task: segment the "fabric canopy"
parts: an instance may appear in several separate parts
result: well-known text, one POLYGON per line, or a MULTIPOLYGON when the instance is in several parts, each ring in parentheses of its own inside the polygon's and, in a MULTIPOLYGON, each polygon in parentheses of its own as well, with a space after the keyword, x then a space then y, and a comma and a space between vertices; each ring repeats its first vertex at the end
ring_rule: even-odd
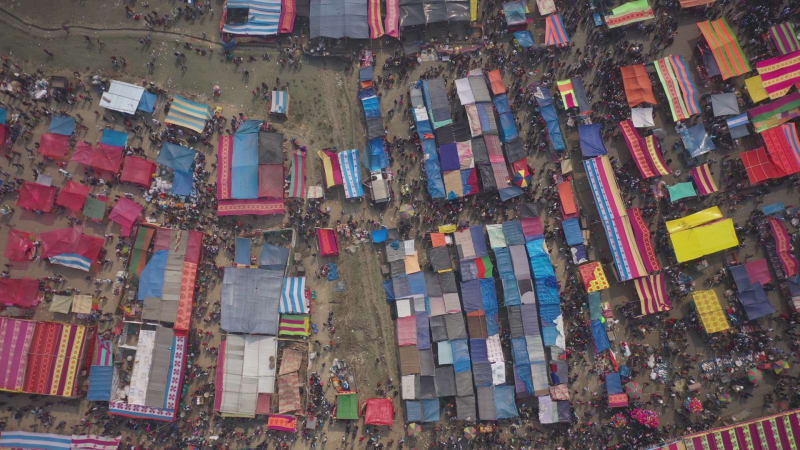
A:
POLYGON ((668 100, 672 115, 673 121, 678 121, 683 120, 700 113, 697 90, 689 74, 688 68, 684 59, 681 55, 675 56, 670 54, 670 56, 654 61, 655 68, 668 100))
POLYGON ((375 425, 392 426, 394 419, 394 408, 392 399, 388 398, 371 398, 366 401, 365 408, 364 421, 365 425, 375 425))
POLYGON ((66 135, 50 133, 45 133, 40 136, 39 152, 45 157, 53 159, 66 160, 69 155, 70 149, 70 136, 66 135))
POLYGON ((693 298, 695 307, 707 333, 711 334, 721 331, 727 330, 730 326, 719 302, 716 292, 713 290, 702 290, 693 292, 693 298))
POLYGON ((635 0, 623 4, 613 9, 610 14, 605 16, 605 22, 609 28, 613 28, 655 18, 654 13, 650 7, 647 0, 635 0))
POLYGON ((794 123, 790 122, 777 127, 766 130, 761 133, 771 160, 783 176, 791 175, 800 172, 800 140, 794 123))
POLYGON ((682 182, 668 187, 671 202, 675 202, 684 198, 693 197, 697 197, 693 184, 690 182, 682 182))
POLYGON ((320 251, 320 256, 338 256, 339 252, 336 233, 333 229, 323 228, 317 228, 316 233, 320 251))
POLYGON ((643 65, 633 65, 629 66, 624 66, 620 67, 626 96, 630 107, 635 107, 642 103, 657 104, 650 79, 643 65))
POLYGON ((730 115, 739 115, 739 108, 737 98, 735 93, 723 93, 721 94, 712 94, 711 97, 712 108, 715 117, 730 115))
POLYGON ((670 174, 671 171, 664 160, 660 150, 660 146, 657 139, 654 135, 649 135, 643 138, 635 128, 632 120, 627 120, 619 123, 619 127, 622 133, 632 157, 644 179, 670 174))
POLYGON ((19 193, 17 206, 27 209, 47 213, 52 212, 56 197, 57 188, 53 186, 47 186, 33 182, 25 181, 19 189, 19 193))
POLYGON ((121 226, 121 236, 129 236, 132 230, 132 227, 138 218, 143 209, 144 208, 137 203, 122 196, 109 214, 109 219, 121 226))
POLYGON ((165 142, 162 146, 159 154, 157 158, 156 163, 172 169, 176 171, 189 172, 193 170, 195 156, 197 152, 192 149, 168 142, 165 142))
POLYGON ((786 22, 772 26, 769 33, 776 47, 781 55, 785 55, 793 52, 800 51, 800 42, 798 41, 794 26, 791 22, 786 22))
POLYGON ((796 117, 800 116, 800 92, 795 91, 769 103, 758 106, 749 110, 748 114, 757 132, 761 132, 770 128, 778 126, 796 117))
POLYGON ((725 219, 719 221, 701 225, 681 231, 670 233, 670 238, 672 242, 678 262, 683 262, 696 259, 730 248, 738 246, 739 242, 735 231, 734 224, 732 219, 725 219))
POLYGON ((706 163, 691 169, 691 175, 698 192, 702 195, 708 195, 718 191, 718 188, 714 180, 708 163, 706 163))
POLYGON ((651 314, 672 309, 672 305, 668 297, 668 293, 663 272, 640 278, 634 280, 634 284, 640 301, 641 311, 643 315, 651 314))
POLYGON ((727 20, 724 17, 719 20, 699 22, 697 24, 703 36, 708 44, 719 67, 723 80, 747 73, 752 70, 748 61, 742 50, 736 37, 728 24, 727 20))
POLYGON ((308 303, 306 300, 305 288, 306 284, 306 277, 288 277, 284 279, 279 311, 282 314, 288 313, 297 314, 305 314, 309 313, 308 303))
POLYGON ((125 156, 120 181, 134 183, 145 187, 149 187, 152 181, 152 177, 156 169, 156 164, 153 162, 141 157, 130 155, 132 156, 125 156))
POLYGON ((649 107, 645 108, 640 107, 638 108, 631 108, 631 119, 634 125, 634 127, 639 128, 651 127, 655 126, 653 118, 653 108, 649 107))
POLYGON ((793 86, 800 84, 800 51, 763 60, 756 63, 756 67, 761 78, 762 84, 770 99, 776 99, 781 97, 788 93, 793 86))
POLYGON ((560 13, 556 13, 548 16, 545 19, 545 46, 555 45, 559 46, 569 44, 569 38, 560 13))
POLYGON ((34 240, 31 233, 9 227, 8 238, 6 242, 5 253, 6 258, 10 261, 15 262, 29 261, 33 259, 35 252, 35 247, 34 240))
POLYGON ((699 123, 690 127, 686 127, 681 124, 676 125, 676 129, 681 137, 684 146, 689 153, 691 157, 696 157, 707 153, 716 148, 713 139, 706 131, 703 123, 699 123))
POLYGON ((744 165, 750 184, 753 185, 769 179, 778 178, 784 175, 782 172, 772 161, 763 146, 753 150, 741 152, 740 156, 744 165))
POLYGON ((90 191, 90 187, 74 181, 73 180, 69 180, 59 193, 55 203, 60 206, 62 206, 76 213, 82 212, 85 203, 90 191))
POLYGON ((94 147, 85 142, 80 142, 76 145, 71 161, 83 164, 89 167, 99 170, 114 173, 118 171, 123 159, 123 148, 109 145, 101 143, 94 147))

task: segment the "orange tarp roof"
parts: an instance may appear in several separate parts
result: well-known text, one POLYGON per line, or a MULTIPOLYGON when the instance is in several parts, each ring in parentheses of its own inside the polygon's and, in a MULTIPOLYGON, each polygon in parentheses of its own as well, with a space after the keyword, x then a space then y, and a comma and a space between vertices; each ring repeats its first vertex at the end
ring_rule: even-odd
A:
POLYGON ((574 197, 572 185, 570 181, 566 181, 558 184, 558 190, 562 207, 563 213, 566 216, 577 213, 578 212, 574 197))
POLYGON ((625 92, 630 107, 634 107, 642 103, 657 104, 654 94, 651 81, 645 69, 644 65, 633 65, 631 66, 624 66, 620 67, 622 74, 625 92))
POLYGON ((506 88, 502 80, 502 76, 499 70, 493 70, 488 73, 488 76, 490 83, 493 95, 497 95, 501 94, 506 93, 506 88))

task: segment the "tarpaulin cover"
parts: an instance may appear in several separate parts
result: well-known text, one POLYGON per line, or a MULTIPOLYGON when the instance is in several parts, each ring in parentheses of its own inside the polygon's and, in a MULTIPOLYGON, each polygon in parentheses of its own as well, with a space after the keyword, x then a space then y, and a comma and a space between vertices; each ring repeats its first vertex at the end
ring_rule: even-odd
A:
POLYGON ((44 156, 48 158, 63 160, 66 160, 70 151, 70 136, 50 133, 43 133, 40 138, 39 152, 44 156))
POLYGON ((736 115, 740 114, 737 98, 735 93, 723 93, 719 94, 712 94, 711 97, 712 108, 715 117, 727 115, 736 115))
POLYGON ((621 379, 619 372, 613 372, 605 374, 605 381, 608 394, 618 394, 623 392, 622 384, 621 379))
POLYGON ((555 12, 556 8, 553 0, 537 0, 537 8, 540 15, 545 16, 554 12, 555 12))
POLYGON ((452 352, 454 371, 457 373, 463 372, 471 370, 470 357, 467 339, 451 339, 450 342, 452 352))
POLYGON ((450 106, 447 94, 446 86, 442 77, 429 80, 423 80, 422 85, 424 98, 434 129, 437 129, 452 123, 450 112, 450 106))
POLYGON ((20 431, 4 431, 0 437, 0 447, 5 448, 35 448, 52 450, 65 449, 84 449, 107 450, 117 450, 121 441, 121 435, 115 438, 96 435, 66 435, 20 431))
POLYGON ((523 48, 528 48, 533 47, 534 41, 530 31, 525 30, 523 31, 516 31, 513 33, 514 37, 519 44, 523 48))
POLYGON ((719 302, 716 292, 713 290, 702 290, 693 292, 693 298, 696 309, 707 333, 711 334, 721 331, 727 330, 730 326, 719 302))
POLYGON ((800 50, 800 43, 798 40, 793 23, 789 22, 785 22, 780 24, 775 25, 770 28, 769 33, 776 47, 781 55, 786 55, 800 50))
POLYGON ((370 32, 369 37, 371 39, 377 39, 385 34, 381 11, 381 4, 380 0, 368 0, 368 23, 370 32))
POLYGON ((39 279, 23 278, 18 279, 12 278, 0 278, 0 304, 11 306, 16 306, 22 308, 29 308, 38 304, 41 300, 39 293, 39 279))
POLYGON ((707 163, 691 169, 691 175, 698 192, 702 195, 709 195, 718 191, 718 189, 711 172, 710 166, 707 163))
POLYGON ((654 127, 655 125, 653 117, 653 107, 640 107, 636 108, 631 108, 631 119, 633 123, 634 127, 639 128, 654 127))
POLYGON ((502 75, 499 69, 495 69, 487 73, 488 80, 491 87, 492 94, 496 96, 502 94, 506 94, 506 88, 502 79, 502 75))
POLYGON ((682 141, 690 156, 695 157, 702 155, 710 151, 715 149, 715 145, 711 137, 706 131, 703 123, 699 123, 691 127, 676 126, 676 129, 680 135, 682 141))
POLYGON ((416 331, 417 320, 415 316, 399 317, 396 324, 398 345, 399 346, 417 346, 417 329, 416 331))
POLYGON ((691 182, 682 182, 668 187, 671 202, 675 202, 682 199, 690 197, 696 197, 697 195, 694 186, 691 182))
POLYGON ((513 113, 507 112, 499 115, 499 129, 502 142, 506 143, 515 139, 520 136, 519 135, 513 113))
POLYGON ((365 425, 381 425, 390 426, 393 424, 394 416, 394 409, 392 399, 388 398, 371 398, 366 401, 364 420, 365 425))
POLYGON ((560 126, 557 113, 553 104, 545 106, 541 106, 540 111, 541 114, 546 123, 548 132, 549 139, 555 151, 562 151, 566 149, 566 146, 560 126))
POLYGON ((489 363, 486 339, 469 339, 470 351, 470 357, 473 363, 473 364, 482 363, 489 363))
POLYGON ((358 395, 354 392, 344 392, 336 395, 336 419, 353 420, 358 420, 358 395))
POLYGON ((156 94, 148 92, 147 90, 143 91, 138 105, 137 106, 137 110, 142 111, 148 113, 153 113, 155 108, 155 104, 158 98, 156 94))
POLYGON ((449 313, 444 316, 447 334, 448 338, 452 340, 455 339, 466 339, 467 335, 464 318, 460 311, 449 313))
POLYGON ((222 307, 221 326, 223 330, 230 332, 278 335, 279 303, 284 273, 270 270, 227 267, 224 272, 222 293, 221 297, 222 307))
POLYGON ((441 417, 439 399, 426 399, 421 401, 423 410, 423 422, 429 423, 432 422, 438 422, 441 417))
POLYGON ((246 23, 223 23, 221 31, 228 34, 250 36, 267 36, 279 34, 279 26, 284 27, 287 25, 283 22, 282 0, 230 0, 225 3, 227 14, 231 14, 231 10, 237 9, 247 11, 246 23))
POLYGON ((50 262, 89 271, 91 264, 96 260, 105 241, 102 237, 83 234, 80 227, 53 230, 39 234, 42 250, 41 259, 48 258, 50 262))
POLYGON ((766 130, 761 133, 771 160, 783 175, 790 175, 800 172, 800 140, 794 123, 791 122, 786 124, 766 130))
POLYGON ((736 37, 728 24, 727 20, 724 17, 719 20, 699 22, 697 24, 713 54, 722 76, 723 80, 747 73, 752 70, 746 56, 742 50, 736 37))
POLYGON ((113 374, 114 369, 110 366, 92 366, 89 375, 89 385, 87 395, 87 400, 92 401, 109 401, 111 397, 113 374))
POLYGON ((757 132, 761 132, 768 129, 782 124, 796 117, 800 116, 800 92, 795 91, 778 99, 766 104, 750 109, 748 114, 757 132))
POLYGON ((99 143, 114 147, 120 147, 124 149, 127 143, 128 135, 126 132, 110 129, 107 128, 103 130, 101 138, 99 143))
POLYGON ((583 244, 583 235, 580 226, 580 221, 577 217, 562 221, 562 225, 566 240, 568 245, 572 246, 576 245, 583 244))
POLYGON ((207 120, 211 118, 211 112, 208 105, 194 102, 179 96, 175 96, 170 106, 168 114, 165 123, 181 126, 196 132, 201 133, 205 127, 207 120))
POLYGON ((481 286, 479 280, 475 279, 461 283, 461 295, 463 307, 466 312, 476 311, 482 309, 481 286))
POLYGON ((591 262, 579 266, 579 272, 587 293, 589 293, 609 288, 610 284, 604 272, 602 264, 596 261, 591 262))
POLYGON ((610 344, 607 333, 606 326, 606 322, 599 320, 591 320, 591 328, 595 346, 595 352, 600 353, 610 348, 610 344))
POLYGON ((75 147, 73 154, 70 161, 79 163, 95 169, 115 173, 118 171, 123 159, 123 147, 111 146, 101 143, 94 147, 85 142, 79 142, 75 147))
POLYGON ((339 252, 336 233, 333 229, 323 228, 317 228, 316 233, 321 256, 338 256, 339 252))
POLYGON ((624 87, 629 106, 634 107, 642 103, 657 104, 653 91, 652 85, 649 76, 646 71, 644 65, 633 65, 629 66, 624 66, 620 67, 622 75, 624 87))
POLYGON ((774 313, 775 311, 774 307, 770 303, 762 286, 759 282, 753 285, 751 290, 740 292, 738 294, 739 299, 743 306, 749 320, 751 321, 774 313))
POLYGON ((158 157, 156 161, 159 164, 172 169, 176 171, 189 172, 193 171, 195 156, 197 152, 194 150, 175 144, 165 142, 162 146, 158 157))
POLYGON ((751 185, 756 184, 765 180, 782 177, 783 173, 772 161, 763 147, 752 150, 739 153, 743 163, 751 185))
POLYGON ((503 232, 505 237, 505 241, 508 246, 515 245, 524 245, 526 242, 523 231, 521 223, 519 220, 513 220, 511 221, 505 222, 502 224, 503 232))
POLYGON ((800 51, 788 54, 762 60, 756 63, 756 67, 761 77, 762 85, 770 98, 775 99, 779 98, 788 93, 791 88, 800 82, 800 51))
POLYGON ((575 201, 571 179, 558 184, 557 186, 562 210, 562 216, 569 217, 576 215, 578 212, 577 205, 575 201))
POLYGON ((121 236, 129 236, 132 230, 133 225, 136 221, 144 208, 137 203, 122 196, 109 214, 109 219, 121 226, 121 236))
POLYGON ((48 130, 48 133, 69 136, 73 135, 76 128, 76 121, 74 118, 67 116, 62 116, 58 115, 52 117, 48 130))
POLYGON ((570 41, 560 13, 556 13, 545 17, 545 45, 549 46, 552 45, 565 45, 570 41))
POLYGON ((490 385, 491 386, 477 386, 477 395, 478 419, 484 421, 492 421, 496 420, 495 410, 494 387, 490 385))
POLYGON ((423 411, 422 402, 418 401, 406 400, 405 404, 406 406, 406 420, 409 422, 423 422, 423 411))
POLYGON ((481 363, 473 362, 472 371, 473 377, 473 381, 476 387, 487 386, 491 386, 493 380, 492 371, 492 367, 490 363, 486 362, 481 363))
POLYGON ((457 287, 454 273, 451 271, 447 272, 438 274, 439 282, 443 293, 457 293, 457 287))
POLYGON ((235 264, 249 266, 251 263, 251 254, 252 240, 248 238, 240 237, 235 238, 235 256, 234 260, 235 264))
POLYGON ((465 421, 474 421, 478 418, 476 412, 476 401, 475 396, 472 395, 468 396, 456 396, 456 415, 458 420, 465 421))
POLYGON ((734 224, 732 219, 725 219, 720 221, 698 226, 687 230, 671 233, 670 238, 672 242, 678 262, 683 262, 692 260, 730 248, 738 246, 739 242, 735 231, 734 224))
POLYGON ((271 244, 265 243, 262 247, 259 260, 259 264, 262 268, 276 270, 282 273, 287 263, 289 254, 289 249, 284 247, 275 246, 271 244))
POLYGON ((609 28, 614 28, 654 18, 654 12, 650 7, 647 0, 635 0, 623 4, 611 10, 611 14, 605 15, 604 19, 609 28))
POLYGON ((766 285, 772 281, 772 279, 767 261, 764 257, 756 260, 748 261, 745 265, 746 272, 750 282, 754 284, 758 283, 762 285, 766 285))
POLYGON ((584 157, 589 157, 603 155, 608 153, 603 141, 601 133, 602 131, 602 124, 590 124, 588 125, 579 125, 578 127, 581 151, 584 157))
POLYGON ((17 206, 27 209, 47 213, 51 212, 55 203, 57 188, 53 186, 47 186, 33 182, 25 181, 19 189, 19 194, 17 202, 17 206))
POLYGON ((9 227, 8 237, 5 248, 5 255, 8 260, 13 262, 30 261, 33 257, 35 253, 35 247, 34 240, 31 233, 9 227))
POLYGON ((140 185, 145 187, 149 187, 152 181, 152 176, 156 169, 156 164, 153 162, 141 157, 130 155, 132 156, 125 156, 120 181, 125 182, 129 182, 140 185))
POLYGON ((416 313, 416 318, 417 348, 421 350, 427 350, 431 348, 431 339, 428 314, 425 311, 416 313))
POLYGON ((509 27, 527 23, 526 11, 527 7, 523 1, 511 1, 503 4, 503 10, 506 22, 509 27))
POLYGON ((538 238, 544 235, 544 226, 541 219, 538 216, 534 217, 525 217, 521 214, 519 216, 524 217, 520 221, 523 228, 523 233, 526 241, 538 238))
POLYGON ((514 387, 509 385, 500 385, 494 387, 495 414, 498 420, 514 418, 518 416, 514 393, 514 387))

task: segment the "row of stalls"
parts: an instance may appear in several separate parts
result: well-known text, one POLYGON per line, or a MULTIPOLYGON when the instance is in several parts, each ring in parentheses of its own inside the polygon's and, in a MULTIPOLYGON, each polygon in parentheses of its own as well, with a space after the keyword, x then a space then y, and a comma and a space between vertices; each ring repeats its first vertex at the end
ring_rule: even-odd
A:
POLYGON ((391 176, 388 170, 390 165, 389 157, 386 148, 385 129, 380 107, 380 101, 373 82, 374 70, 374 57, 371 52, 366 52, 359 71, 359 86, 358 97, 361 103, 365 121, 366 137, 367 168, 370 174, 369 180, 366 184, 370 191, 371 200, 377 204, 388 202, 392 196, 390 185, 391 176))

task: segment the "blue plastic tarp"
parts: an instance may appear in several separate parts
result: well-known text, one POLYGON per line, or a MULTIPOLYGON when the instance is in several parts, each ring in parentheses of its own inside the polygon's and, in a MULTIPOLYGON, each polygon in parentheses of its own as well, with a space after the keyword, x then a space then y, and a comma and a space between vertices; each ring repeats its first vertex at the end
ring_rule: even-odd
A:
POLYGON ((368 66, 359 70, 359 80, 362 81, 369 81, 373 80, 374 73, 374 69, 373 66, 368 66))
POLYGON ((329 263, 328 265, 329 269, 327 279, 329 281, 335 281, 339 279, 338 268, 337 264, 335 263, 329 263))
POLYGON ((511 109, 508 98, 506 94, 501 94, 494 97, 493 102, 495 106, 498 115, 511 112, 511 109))
POLYGON ((417 334, 417 348, 421 350, 426 350, 431 348, 430 330, 428 312, 419 312, 416 314, 416 318, 417 326, 416 324, 417 334))
POLYGON ((504 304, 506 306, 516 306, 521 304, 521 297, 517 280, 513 275, 509 276, 505 276, 501 278, 503 288, 504 304))
POLYGON ((526 31, 518 31, 514 32, 514 37, 522 48, 529 48, 534 45, 534 41, 532 36, 529 31, 525 30, 526 31))
POLYGON ((138 292, 137 299, 142 300, 149 297, 156 298, 161 298, 163 293, 164 275, 166 267, 169 250, 160 250, 155 252, 145 266, 142 271, 139 278, 138 292))
POLYGON ((288 262, 289 252, 288 248, 276 246, 271 244, 266 243, 262 245, 259 264, 261 268, 277 270, 283 272, 288 262))
POLYGON ((233 142, 233 152, 231 170, 231 197, 234 199, 254 199, 258 198, 259 185, 258 162, 258 133, 249 132, 248 130, 242 131, 248 123, 246 121, 234 135, 233 142))
POLYGON ((785 210, 785 206, 783 202, 777 202, 761 207, 762 212, 766 215, 779 215, 785 210))
POLYGON ((409 290, 411 295, 426 295, 427 293, 426 287, 425 283, 424 272, 420 271, 412 274, 407 275, 408 282, 409 286, 409 290))
POLYGON ((775 310, 766 295, 765 291, 760 283, 754 283, 751 290, 740 292, 738 294, 739 299, 743 306, 748 319, 751 321, 774 313, 775 310))
POLYGON ((90 370, 89 383, 87 398, 90 401, 109 401, 111 396, 113 373, 113 366, 92 366, 90 370))
POLYGON ((143 91, 140 101, 136 109, 148 113, 153 113, 155 108, 155 104, 157 100, 157 95, 153 93, 147 91, 143 91))
POLYGON ((451 171, 460 169, 460 163, 456 143, 451 143, 449 144, 445 144, 439 147, 439 153, 441 169, 443 171, 451 171))
POLYGON ((583 244, 583 237, 580 226, 580 222, 578 218, 573 218, 566 220, 562 221, 562 225, 566 240, 567 244, 571 246, 583 244))
POLYGON ((499 385, 494 388, 495 413, 497 420, 518 417, 518 413, 515 400, 514 386, 508 385, 499 385))
POLYGON ((124 132, 110 129, 103 129, 102 136, 100 142, 107 145, 117 147, 125 147, 127 143, 128 134, 124 132))
POLYGON ((492 314, 487 311, 485 318, 487 326, 487 334, 490 336, 498 335, 500 331, 499 324, 499 318, 497 313, 492 314))
POLYGON ((505 143, 512 141, 519 136, 514 116, 511 112, 507 112, 499 115, 499 129, 500 133, 501 141, 505 143))
POLYGON ((533 379, 532 381, 531 366, 528 364, 517 364, 515 363, 514 367, 515 373, 515 377, 520 380, 525 387, 525 392, 529 394, 534 394, 533 379))
POLYGON ((528 351, 527 350, 527 343, 525 337, 521 337, 517 338, 511 338, 512 350, 512 355, 515 365, 530 364, 528 351))
POLYGON ((6 124, 7 122, 7 110, 4 108, 0 108, 0 124, 6 124))
POLYGON ((388 230, 385 228, 383 228, 378 230, 374 230, 371 232, 372 242, 375 243, 382 243, 386 241, 388 236, 388 230))
POLYGON ((622 393, 623 391, 620 374, 617 372, 612 372, 607 374, 606 375, 605 380, 607 391, 609 395, 622 393))
POLYGON ((540 108, 542 116, 546 123, 549 139, 555 151, 563 151, 567 148, 561 130, 556 110, 553 104, 549 104, 540 108))
POLYGON ((389 158, 385 148, 385 141, 383 137, 379 137, 369 141, 367 146, 369 170, 372 172, 376 172, 389 167, 389 158))
POLYGON ((505 236, 507 246, 518 245, 524 245, 526 242, 524 235, 522 226, 520 220, 512 220, 502 224, 503 231, 505 236))
POLYGON ((603 141, 601 133, 602 131, 602 124, 590 124, 588 125, 578 125, 580 145, 582 156, 589 157, 604 155, 608 153, 603 141))
POLYGON ((469 228, 473 244, 474 251, 477 258, 488 256, 488 248, 485 236, 483 227, 478 225, 474 225, 469 228))
POLYGON ((470 357, 473 363, 473 364, 484 363, 489 363, 488 354, 487 343, 486 339, 469 339, 470 351, 470 357))
POLYGON ((425 170, 427 179, 427 190, 432 199, 440 199, 445 198, 445 190, 435 143, 434 139, 427 139, 423 141, 423 146, 425 166, 425 170))
POLYGON ((156 160, 156 163, 172 169, 176 171, 189 172, 189 173, 193 172, 196 153, 196 151, 173 143, 165 142, 162 146, 159 154, 156 160))
POLYGON ((610 348, 610 344, 607 333, 606 324, 605 322, 598 320, 591 320, 591 327, 595 345, 595 349, 596 353, 600 353, 610 348))
POLYGON ((521 1, 518 0, 509 2, 503 4, 503 9, 506 20, 508 26, 520 25, 521 24, 526 23, 527 19, 526 14, 526 4, 521 1))
POLYGON ((430 399, 422 400, 423 417, 423 421, 427 423, 434 422, 438 422, 440 419, 440 403, 438 398, 436 399, 430 399))
POLYGON ((590 320, 595 321, 599 321, 604 320, 602 304, 602 297, 600 291, 595 291, 587 295, 587 299, 589 307, 590 320))
POLYGON ((510 254, 510 250, 506 247, 501 247, 499 248, 495 248, 494 251, 496 262, 496 266, 498 273, 501 277, 514 277, 513 265, 512 260, 510 254))
POLYGON ((549 88, 542 86, 536 86, 534 93, 534 97, 540 107, 543 107, 554 104, 554 99, 551 92, 549 88))
POLYGON ((50 133, 69 136, 73 135, 76 128, 76 121, 74 118, 67 116, 62 116, 54 116, 52 117, 48 131, 50 133))
POLYGON ((469 354, 468 341, 465 339, 450 340, 452 352, 454 369, 456 373, 465 372, 471 370, 470 356, 469 354))
POLYGON ((493 116, 494 113, 492 109, 490 104, 480 104, 479 102, 477 109, 479 120, 481 127, 482 132, 491 134, 497 131, 493 125, 492 125, 494 117, 493 116))
POLYGON ((424 419, 422 402, 417 400, 405 400, 406 412, 406 417, 408 422, 422 422, 424 419))
POLYGON ((393 287, 393 283, 391 279, 389 280, 385 280, 383 283, 384 290, 386 298, 387 303, 393 302, 395 300, 395 296, 393 287))
POLYGON ((481 310, 483 309, 483 305, 481 293, 481 286, 479 280, 475 279, 476 280, 464 281, 461 282, 461 297, 463 308, 465 312, 471 312, 481 310))
POLYGON ((496 314, 499 310, 497 297, 496 295, 495 282, 493 278, 484 278, 479 280, 483 307, 483 310, 488 314, 492 313, 496 314))
POLYGON ((235 240, 235 263, 242 265, 250 265, 251 259, 251 250, 252 242, 250 238, 237 237, 235 240))
POLYGON ((379 100, 372 88, 367 89, 363 89, 359 91, 359 97, 361 101, 365 116, 368 119, 373 118, 377 118, 381 117, 381 112, 380 107, 379 100))
POLYGON ((715 145, 711 137, 705 130, 703 122, 689 128, 679 124, 676 128, 686 149, 693 158, 709 152, 715 149, 715 145))
POLYGON ((518 197, 523 194, 523 190, 517 186, 509 186, 509 187, 501 189, 498 192, 500 199, 504 202, 512 198, 518 197))

